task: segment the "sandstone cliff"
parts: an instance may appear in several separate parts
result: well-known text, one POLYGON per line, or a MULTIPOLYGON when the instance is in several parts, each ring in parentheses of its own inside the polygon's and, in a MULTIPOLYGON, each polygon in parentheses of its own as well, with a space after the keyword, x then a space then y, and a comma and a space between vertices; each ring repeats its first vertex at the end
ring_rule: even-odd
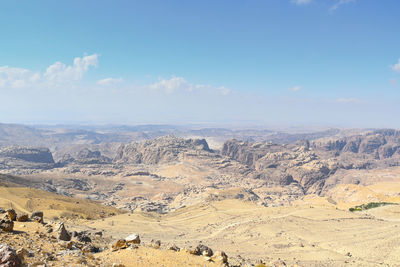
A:
POLYGON ((117 151, 117 155, 114 159, 114 162, 121 162, 139 164, 154 164, 170 162, 177 160, 180 154, 187 152, 211 152, 211 151, 207 143, 204 139, 183 139, 170 136, 164 136, 166 137, 161 137, 154 140, 147 141, 140 143, 133 143, 121 146, 117 151))

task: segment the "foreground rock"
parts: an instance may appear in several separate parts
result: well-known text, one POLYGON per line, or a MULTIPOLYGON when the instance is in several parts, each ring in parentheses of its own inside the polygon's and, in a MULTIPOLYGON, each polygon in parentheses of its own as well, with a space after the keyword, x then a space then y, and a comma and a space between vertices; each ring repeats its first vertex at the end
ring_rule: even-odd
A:
POLYGON ((8 209, 7 212, 7 214, 10 219, 10 220, 15 221, 16 221, 16 219, 17 215, 15 210, 13 209, 8 209))
POLYGON ((201 255, 210 257, 213 256, 213 252, 212 249, 202 244, 199 244, 195 249, 193 252, 193 254, 197 255, 201 255))
POLYGON ((122 249, 124 249, 128 247, 129 246, 126 240, 122 239, 119 240, 115 243, 112 245, 112 250, 115 251, 122 249))
POLYGON ((42 211, 36 211, 32 213, 31 218, 34 221, 41 223, 43 223, 43 217, 44 215, 42 211))
POLYGON ((0 266, 3 267, 18 267, 22 266, 21 260, 18 257, 15 250, 11 247, 6 244, 0 244, 0 266))
POLYGON ((25 222, 29 220, 29 218, 28 214, 26 214, 20 213, 22 214, 17 214, 16 221, 21 222, 25 222))
POLYGON ((0 220, 0 230, 8 232, 12 232, 13 231, 14 223, 14 222, 7 217, 5 218, 0 220))
POLYGON ((141 241, 139 235, 134 233, 135 234, 132 234, 125 238, 126 243, 129 244, 140 244, 141 241))
POLYGON ((71 236, 66 229, 64 225, 64 223, 60 223, 57 230, 58 239, 64 241, 69 241, 71 240, 71 236))

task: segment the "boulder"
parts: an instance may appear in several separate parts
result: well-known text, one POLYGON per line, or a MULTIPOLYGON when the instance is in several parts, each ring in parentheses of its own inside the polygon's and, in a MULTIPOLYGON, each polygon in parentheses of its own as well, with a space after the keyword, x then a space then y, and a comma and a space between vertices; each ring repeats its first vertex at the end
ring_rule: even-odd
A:
POLYGON ((14 223, 14 222, 7 217, 8 218, 1 219, 0 222, 0 230, 8 232, 12 232, 13 231, 14 223))
POLYGON ((31 214, 31 219, 34 221, 41 223, 43 223, 43 217, 44 215, 42 211, 36 211, 31 214))
POLYGON ((3 214, 7 212, 2 208, 0 208, 0 214, 3 214))
POLYGON ((20 213, 18 214, 17 215, 16 220, 19 222, 24 222, 28 221, 29 218, 28 214, 20 213))
POLYGON ((134 233, 130 235, 125 238, 126 243, 129 244, 140 244, 141 241, 139 235, 134 233))
POLYGON ((22 266, 21 260, 18 257, 16 252, 13 248, 6 244, 0 244, 0 266, 3 267, 18 267, 22 266))
POLYGON ((213 256, 213 252, 212 249, 202 244, 199 244, 195 249, 192 254, 199 255, 207 256, 209 257, 213 256))
POLYGON ((58 239, 64 241, 69 241, 71 240, 71 236, 66 229, 64 225, 64 223, 60 223, 57 230, 58 239))
POLYGON ((16 220, 17 215, 14 209, 8 209, 7 212, 8 217, 13 221, 17 221, 16 220))
POLYGON ((124 249, 128 247, 129 246, 126 240, 122 239, 119 240, 115 243, 112 245, 112 250, 115 251, 122 249, 124 249))

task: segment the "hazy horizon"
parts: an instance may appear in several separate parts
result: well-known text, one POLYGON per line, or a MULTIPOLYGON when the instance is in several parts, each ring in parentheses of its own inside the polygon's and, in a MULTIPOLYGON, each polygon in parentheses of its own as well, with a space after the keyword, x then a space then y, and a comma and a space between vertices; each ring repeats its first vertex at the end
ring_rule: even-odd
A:
POLYGON ((117 125, 164 124, 183 125, 187 124, 271 127, 291 127, 400 128, 400 82, 400 37, 398 12, 400 5, 399 1, 349 0, 299 0, 239 2, 221 1, 186 2, 178 1, 83 1, 46 1, 35 2, 27 1, 18 2, 8 1, 0 3, 0 31, 2 38, 0 45, 0 122, 26 124, 113 124, 117 125))

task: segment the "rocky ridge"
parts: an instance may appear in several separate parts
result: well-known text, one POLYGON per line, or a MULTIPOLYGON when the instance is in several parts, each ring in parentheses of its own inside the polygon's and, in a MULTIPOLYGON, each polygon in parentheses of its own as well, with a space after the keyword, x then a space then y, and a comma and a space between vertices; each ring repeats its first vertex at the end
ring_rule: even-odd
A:
POLYGON ((211 199, 238 198, 250 194, 254 194, 249 200, 266 206, 287 204, 308 194, 317 194, 322 195, 338 181, 336 174, 344 171, 373 169, 400 165, 400 151, 398 147, 400 143, 399 131, 391 130, 379 130, 360 134, 318 139, 313 141, 302 140, 289 144, 275 144, 268 142, 251 142, 236 140, 230 140, 225 143, 220 151, 210 149, 205 139, 184 139, 171 136, 160 137, 153 140, 120 145, 114 158, 104 157, 100 151, 83 148, 73 157, 67 154, 58 163, 52 163, 51 153, 46 149, 26 148, 2 148, 4 160, 2 170, 15 175, 29 175, 32 186, 61 194, 86 198, 101 201, 107 205, 130 210, 154 211, 161 213, 169 212, 185 206, 211 199))
POLYGON ((153 164, 166 163, 178 160, 180 155, 188 151, 207 152, 211 152, 211 151, 205 139, 183 139, 172 136, 164 136, 166 137, 161 137, 154 140, 145 141, 140 143, 133 143, 126 145, 122 145, 118 150, 114 162, 118 162, 138 164, 153 164))

